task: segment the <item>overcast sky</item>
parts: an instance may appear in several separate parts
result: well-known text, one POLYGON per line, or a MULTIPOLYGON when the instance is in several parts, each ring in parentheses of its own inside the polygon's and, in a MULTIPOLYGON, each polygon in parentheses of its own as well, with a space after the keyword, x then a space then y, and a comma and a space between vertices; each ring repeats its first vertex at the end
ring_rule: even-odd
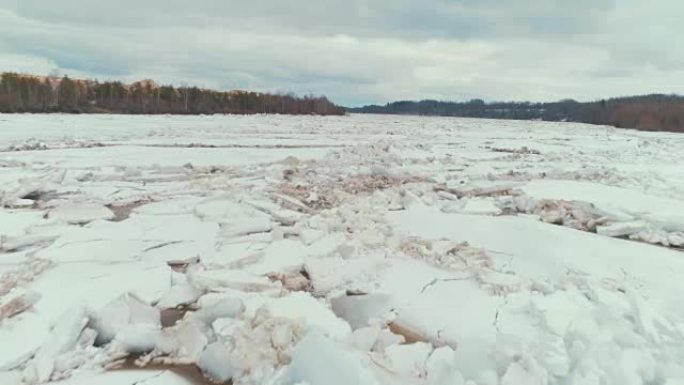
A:
POLYGON ((655 92, 684 94, 684 0, 671 0, 245 0, 0 0, 0 70, 43 74, 54 73, 130 81, 149 77, 162 83, 189 84, 212 88, 325 94, 338 103, 350 106, 396 100, 431 98, 449 100, 557 100, 565 97, 586 100, 612 96, 655 92))

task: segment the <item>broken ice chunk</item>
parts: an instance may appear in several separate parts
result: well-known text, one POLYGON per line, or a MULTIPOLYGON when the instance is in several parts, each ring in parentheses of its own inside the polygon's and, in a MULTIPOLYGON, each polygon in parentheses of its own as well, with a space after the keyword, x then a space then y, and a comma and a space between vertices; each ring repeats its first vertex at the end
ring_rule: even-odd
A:
POLYGON ((390 329, 381 329, 378 334, 377 339, 372 348, 373 351, 379 352, 383 352, 387 347, 399 344, 406 342, 405 337, 401 335, 393 333, 390 329))
POLYGON ((309 229, 305 229, 300 232, 300 236, 303 243, 308 246, 312 244, 322 238, 325 234, 325 232, 319 230, 309 229))
POLYGON ((174 308, 180 305, 187 305, 195 302, 203 294, 198 289, 191 285, 187 284, 179 284, 171 287, 162 297, 156 305, 160 309, 167 309, 174 308))
POLYGON ((427 379, 427 385, 463 385, 464 380, 460 372, 457 368, 455 354, 452 348, 444 346, 434 350, 430 355, 426 363, 427 379))
POLYGON ((208 326, 194 320, 195 319, 186 319, 172 327, 164 329, 162 338, 158 342, 157 347, 157 352, 165 354, 183 362, 193 362, 197 360, 209 341, 209 336, 211 336, 211 332, 208 326))
POLYGON ((401 373, 408 376, 423 377, 425 373, 425 365, 428 357, 432 351, 432 345, 424 342, 418 342, 411 344, 399 345, 395 345, 385 348, 385 354, 393 366, 396 372, 401 373))
POLYGON ((531 359, 527 359, 522 362, 514 362, 509 365, 500 382, 501 385, 518 385, 522 384, 531 385, 542 385, 548 383, 547 375, 543 368, 542 368, 531 359))
POLYGON ((365 327, 354 330, 349 339, 349 344, 354 347, 362 351, 370 351, 373 347, 378 339, 381 330, 377 327, 365 327))
POLYGON ((684 232, 677 232, 673 233, 669 233, 668 236, 668 241, 671 246, 680 247, 684 246, 684 232))
POLYGON ((121 330, 129 324, 149 324, 156 328, 161 328, 161 322, 160 311, 144 302, 137 297, 131 294, 125 294, 112 301, 91 316, 90 326, 98 332, 96 344, 101 345, 110 342, 116 335, 121 330))
POLYGON ((149 324, 130 324, 117 332, 116 337, 113 343, 119 351, 135 354, 147 353, 155 349, 159 344, 162 339, 162 334, 159 328, 149 324))
POLYGON ((230 360, 231 352, 223 343, 216 342, 207 346, 200 356, 197 365, 202 371, 206 375, 213 381, 219 383, 223 383, 233 378, 237 371, 231 364, 230 360))
POLYGON ((334 313, 339 317, 345 319, 354 329, 370 325, 369 321, 374 318, 379 317, 384 311, 388 310, 390 298, 387 294, 376 293, 372 294, 344 296, 331 299, 331 306, 334 313))
POLYGON ((209 325, 219 318, 235 318, 241 316, 245 310, 245 306, 241 300, 237 298, 224 298, 207 305, 201 305, 199 310, 191 315, 205 324, 209 325))
POLYGON ((360 360, 344 348, 344 346, 331 340, 316 332, 310 332, 296 345, 291 363, 286 372, 284 384, 291 385, 305 383, 319 385, 348 385, 352 384, 365 385, 373 385, 378 384, 369 368, 365 367, 360 360))
POLYGON ((12 252, 19 251, 26 248, 31 247, 39 246, 48 244, 59 238, 56 236, 32 235, 24 235, 17 237, 4 237, 4 236, 0 238, 0 250, 8 252, 12 252))

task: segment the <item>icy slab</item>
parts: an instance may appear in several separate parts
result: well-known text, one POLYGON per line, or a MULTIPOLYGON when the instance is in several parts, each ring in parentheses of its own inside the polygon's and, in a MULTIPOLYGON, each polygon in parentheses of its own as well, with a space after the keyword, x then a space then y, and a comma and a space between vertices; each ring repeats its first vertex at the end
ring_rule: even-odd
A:
POLYGON ((11 238, 20 237, 25 234, 26 230, 29 228, 46 222, 41 212, 6 211, 2 210, 0 213, 0 236, 11 238))
POLYGON ((495 217, 454 214, 444 214, 433 208, 416 206, 406 212, 389 214, 398 230, 407 235, 419 235, 429 238, 447 237, 455 241, 467 241, 471 244, 493 250, 492 257, 520 276, 529 278, 558 277, 566 274, 568 268, 574 271, 589 272, 595 276, 618 279, 623 276, 623 270, 647 284, 642 290, 660 293, 658 298, 671 298, 666 293, 676 289, 676 271, 684 268, 684 263, 679 252, 611 238, 542 223, 530 218, 505 216, 495 217), (649 258, 642 257, 649 254, 649 258))
POLYGON ((82 331, 88 322, 88 316, 85 307, 80 307, 75 309, 70 310, 62 316, 52 330, 50 335, 36 352, 35 356, 29 364, 29 370, 35 371, 30 376, 35 376, 38 382, 47 382, 50 378, 55 368, 55 361, 58 355, 66 352, 70 350, 75 346, 82 331))
POLYGON ((541 198, 553 198, 589 202, 600 208, 604 208, 609 211, 621 210, 659 224, 668 231, 675 231, 684 230, 684 202, 673 198, 649 194, 630 189, 579 181, 560 181, 539 180, 530 182, 520 188, 528 195, 541 198))
POLYGON ((4 321, 0 330, 0 345, 13 348, 0 349, 0 371, 12 369, 22 364, 32 356, 49 336, 50 332, 49 325, 44 318, 32 313, 26 313, 19 318, 9 321, 4 321))
POLYGON ((99 219, 109 220, 114 218, 114 213, 108 208, 103 205, 95 203, 64 203, 48 211, 46 215, 49 218, 73 224, 84 224, 99 219))

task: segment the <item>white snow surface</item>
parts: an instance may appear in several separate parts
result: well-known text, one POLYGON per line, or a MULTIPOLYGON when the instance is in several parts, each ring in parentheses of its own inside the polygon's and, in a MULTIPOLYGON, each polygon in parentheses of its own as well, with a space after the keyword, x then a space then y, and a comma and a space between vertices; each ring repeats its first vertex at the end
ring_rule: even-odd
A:
POLYGON ((494 385, 684 384, 684 229, 684 135, 643 132, 577 124, 422 117, 357 115, 339 117, 229 116, 23 115, 0 115, 0 382, 11 384, 200 384, 217 383, 286 385, 357 384, 494 385))

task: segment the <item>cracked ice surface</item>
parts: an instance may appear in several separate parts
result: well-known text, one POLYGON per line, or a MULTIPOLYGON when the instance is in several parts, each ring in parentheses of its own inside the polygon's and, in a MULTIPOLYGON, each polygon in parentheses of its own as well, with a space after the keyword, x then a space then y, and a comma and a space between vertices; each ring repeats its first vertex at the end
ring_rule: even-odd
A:
POLYGON ((494 385, 675 384, 684 382, 684 310, 680 278, 684 272, 684 137, 676 134, 640 132, 576 124, 361 115, 331 117, 238 116, 0 115, 0 384, 201 384, 213 382, 242 384, 359 384, 494 385))

